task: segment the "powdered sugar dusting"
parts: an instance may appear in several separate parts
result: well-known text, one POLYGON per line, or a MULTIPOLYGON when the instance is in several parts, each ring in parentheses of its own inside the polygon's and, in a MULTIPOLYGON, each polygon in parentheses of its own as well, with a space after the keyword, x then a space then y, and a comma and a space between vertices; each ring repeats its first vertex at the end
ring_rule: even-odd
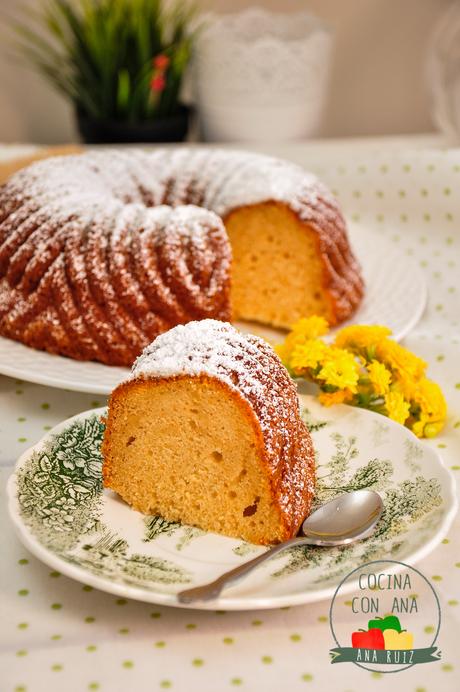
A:
POLYGON ((330 196, 315 177, 294 164, 266 156, 238 151, 204 150, 197 148, 181 148, 174 150, 158 150, 151 152, 129 149, 92 152, 66 157, 57 157, 38 162, 14 175, 7 184, 21 196, 25 193, 44 211, 54 218, 75 216, 85 223, 118 215, 126 204, 139 205, 149 215, 147 208, 165 203, 175 205, 183 203, 192 187, 200 198, 200 205, 223 216, 236 207, 271 200, 282 201, 297 209, 304 208, 306 201, 314 205, 319 194, 330 196))
POLYGON ((193 376, 206 375, 219 378, 233 387, 238 386, 259 396, 263 394, 259 372, 252 367, 248 367, 253 360, 259 358, 259 345, 264 342, 257 337, 244 335, 228 323, 208 319, 177 326, 156 338, 154 342, 147 347, 136 361, 132 370, 132 377, 165 377, 185 374, 193 376))

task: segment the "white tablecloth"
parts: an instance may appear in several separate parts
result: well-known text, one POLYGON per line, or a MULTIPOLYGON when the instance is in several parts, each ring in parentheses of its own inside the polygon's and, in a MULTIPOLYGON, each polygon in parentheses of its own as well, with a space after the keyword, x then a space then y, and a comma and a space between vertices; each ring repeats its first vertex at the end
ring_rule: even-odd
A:
MULTIPOLYGON (((460 658, 458 653, 460 624, 460 522, 458 517, 445 541, 417 566, 436 588, 442 607, 442 625, 438 644, 442 651, 441 662, 418 666, 394 675, 367 672, 351 664, 330 666, 329 650, 334 644, 328 622, 329 602, 265 612, 204 612, 158 607, 121 599, 94 590, 58 574, 36 560, 19 543, 7 518, 4 486, 16 457, 40 438, 49 427, 79 411, 104 404, 104 397, 56 390, 0 376, 1 543, 0 548, 0 691, 7 691, 160 690, 282 690, 403 690, 452 691, 460 689, 460 658)), ((427 443, 437 448, 457 478, 460 470, 460 199, 457 193, 460 182, 460 152, 415 149, 418 140, 399 140, 283 146, 277 152, 315 169, 335 191, 348 215, 398 244, 402 252, 417 259, 429 283, 429 304, 423 319, 404 343, 429 361, 429 375, 443 385, 449 405, 449 422, 443 435, 427 443)), ((0 159, 8 154, 0 149, 0 159)))

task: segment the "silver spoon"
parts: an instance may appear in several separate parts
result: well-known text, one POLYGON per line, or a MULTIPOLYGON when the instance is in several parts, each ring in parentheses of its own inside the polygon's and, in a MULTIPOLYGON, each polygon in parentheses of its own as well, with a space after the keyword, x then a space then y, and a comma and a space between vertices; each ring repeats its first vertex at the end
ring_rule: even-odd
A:
POLYGON ((264 553, 245 563, 223 574, 215 580, 205 585, 181 591, 177 595, 180 603, 188 604, 200 601, 207 601, 217 598, 223 588, 238 581, 260 565, 282 551, 294 547, 308 545, 328 547, 347 545, 370 536, 383 511, 383 503, 379 494, 369 490, 359 490, 344 494, 326 503, 307 517, 303 523, 300 536, 274 546, 264 553))

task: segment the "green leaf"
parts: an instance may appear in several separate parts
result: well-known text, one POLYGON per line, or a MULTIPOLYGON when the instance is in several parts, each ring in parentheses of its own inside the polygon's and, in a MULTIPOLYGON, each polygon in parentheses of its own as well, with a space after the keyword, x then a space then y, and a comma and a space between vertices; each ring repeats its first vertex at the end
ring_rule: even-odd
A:
POLYGON ((126 69, 122 69, 119 73, 118 78, 117 101, 117 105, 120 112, 124 112, 128 108, 129 104, 129 100, 131 91, 130 86, 130 77, 129 73, 126 69))
POLYGON ((16 47, 29 63, 75 104, 80 111, 99 119, 126 119, 137 120, 174 113, 177 109, 180 88, 190 57, 194 34, 190 27, 197 10, 193 4, 176 0, 70 0, 42 0, 39 9, 23 11, 18 20, 9 23, 17 40, 16 47), (150 87, 153 58, 161 53, 167 54, 171 61, 166 74, 166 88, 159 98, 152 101, 150 87))

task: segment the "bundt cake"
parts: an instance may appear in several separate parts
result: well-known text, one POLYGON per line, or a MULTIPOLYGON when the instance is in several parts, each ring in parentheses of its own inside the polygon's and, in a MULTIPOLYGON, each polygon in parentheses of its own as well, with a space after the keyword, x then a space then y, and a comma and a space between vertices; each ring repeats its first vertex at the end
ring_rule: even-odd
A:
POLYGON ((103 484, 117 493, 136 510, 193 525, 215 532, 242 538, 257 544, 268 544, 285 540, 295 535, 304 517, 309 514, 314 491, 314 455, 310 435, 300 416, 296 387, 279 359, 267 343, 257 337, 244 335, 227 323, 208 319, 178 326, 159 336, 144 351, 133 366, 131 377, 117 387, 110 397, 103 447, 103 484))
POLYGON ((296 165, 260 155, 203 148, 182 148, 148 152, 136 150, 108 150, 45 160, 14 174, 0 190, 0 334, 34 347, 76 358, 127 366, 155 336, 177 324, 204 318, 253 320, 287 329, 297 318, 314 313, 324 315, 331 325, 347 319, 359 304, 364 290, 359 268, 348 243, 345 224, 336 202, 323 185, 296 165))

